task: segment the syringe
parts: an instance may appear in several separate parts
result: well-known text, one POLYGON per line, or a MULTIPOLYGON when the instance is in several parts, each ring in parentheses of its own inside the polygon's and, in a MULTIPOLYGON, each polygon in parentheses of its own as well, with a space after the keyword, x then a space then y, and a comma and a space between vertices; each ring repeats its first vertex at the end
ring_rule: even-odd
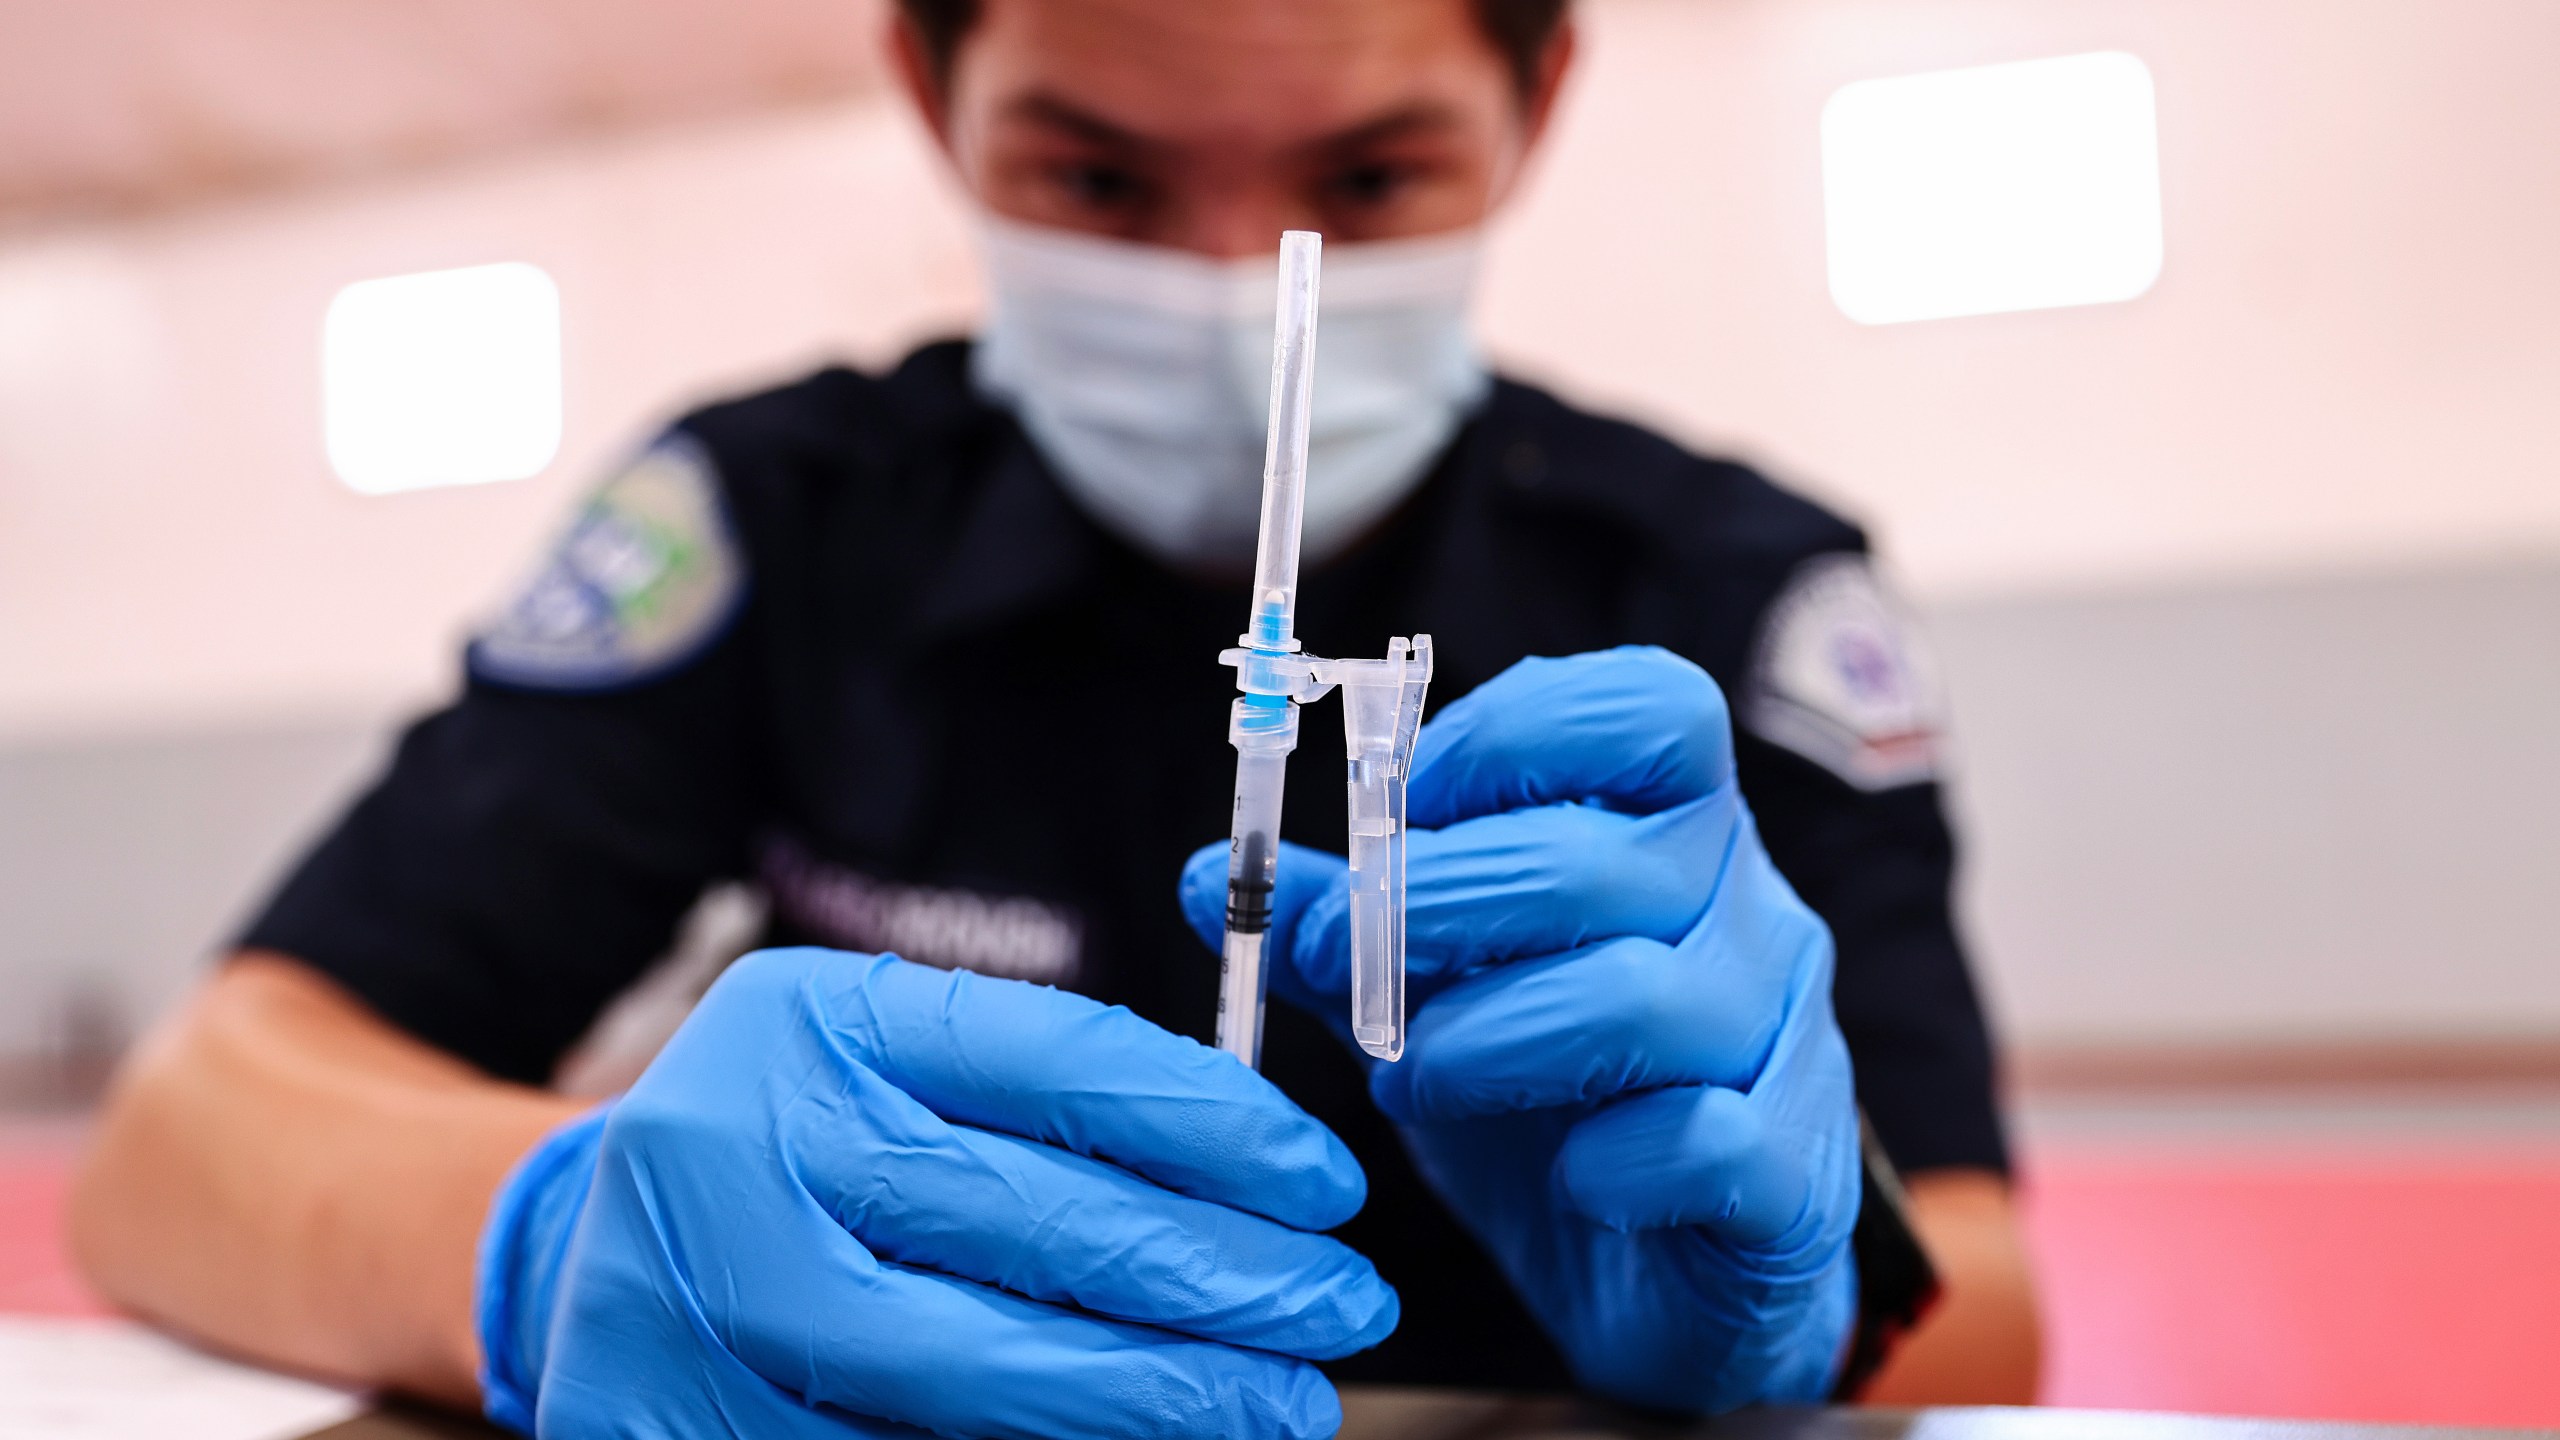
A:
POLYGON ((1229 739, 1238 752, 1217 1032, 1218 1045, 1258 1068, 1267 980, 1265 949, 1275 882, 1286 763, 1297 742, 1298 707, 1339 685, 1344 689, 1350 813, 1349 862, 1353 1035, 1366 1051, 1387 1061, 1400 1057, 1403 1043, 1404 897, 1404 786, 1431 667, 1430 637, 1393 638, 1385 660, 1328 660, 1300 653, 1294 619, 1312 404, 1321 240, 1314 232, 1290 231, 1282 235, 1259 543, 1248 629, 1220 660, 1237 668, 1240 695, 1231 708, 1229 739))

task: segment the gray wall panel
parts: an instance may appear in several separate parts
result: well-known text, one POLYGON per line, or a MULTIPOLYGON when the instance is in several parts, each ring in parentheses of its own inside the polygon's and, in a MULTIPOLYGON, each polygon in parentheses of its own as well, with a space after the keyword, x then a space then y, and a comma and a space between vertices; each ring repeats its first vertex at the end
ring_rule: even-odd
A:
POLYGON ((1965 890, 1971 924, 2012 1032, 2034 1041, 2293 1038, 2560 1033, 2560 647, 2560 569, 2542 567, 2129 596, 1943 607, 1931 620, 1954 695, 1959 803, 1971 844, 1965 890))
MULTIPOLYGON (((2012 1039, 2036 1043, 2560 1035, 2560 745, 2560 566, 1939 607, 1929 618, 1954 693, 1957 800, 1968 844, 1964 903, 1992 997, 2012 1039)), ((85 986, 137 1022, 167 1003, 300 843, 380 760, 389 727, 356 722, 0 752, 0 1056, 53 1043, 66 1002, 85 986)))
POLYGON ((385 754, 388 726, 349 722, 257 731, 64 745, 0 752, 0 1003, 0 1054, 24 1054, 58 1045, 67 1007, 107 1005, 129 1027, 156 1013, 176 996, 316 827, 324 823, 385 754))

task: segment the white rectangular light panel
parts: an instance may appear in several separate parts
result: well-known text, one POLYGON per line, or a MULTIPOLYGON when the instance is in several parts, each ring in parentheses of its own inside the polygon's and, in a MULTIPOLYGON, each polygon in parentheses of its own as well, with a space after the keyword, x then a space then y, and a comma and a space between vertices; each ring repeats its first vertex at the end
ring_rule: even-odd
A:
POLYGON ((344 287, 328 306, 323 328, 323 381, 326 448, 333 470, 351 489, 368 494, 526 478, 547 467, 559 447, 562 427, 561 325, 559 288, 545 271, 531 264, 512 262, 367 280, 344 287))
POLYGON ((1829 282, 1835 304, 1854 321, 1875 324, 2125 301, 2147 292, 2159 274, 2163 249, 2154 86, 2146 65, 2130 53, 2105 52, 1852 83, 1837 91, 1824 106, 1822 134, 1829 282))

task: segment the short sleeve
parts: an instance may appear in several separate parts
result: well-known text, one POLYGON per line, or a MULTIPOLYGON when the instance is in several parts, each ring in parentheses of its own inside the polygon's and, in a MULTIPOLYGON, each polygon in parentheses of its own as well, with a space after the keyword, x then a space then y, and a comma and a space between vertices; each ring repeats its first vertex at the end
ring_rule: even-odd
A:
POLYGON ((2007 1170, 2008 1155, 1997 1108, 1991 1042, 1951 911, 1956 846, 1944 813, 1936 763, 1942 725, 1935 672, 1908 617, 1857 553, 1815 556, 1797 566, 1762 613, 1735 709, 1742 780, 1773 860, 1834 932, 1838 956, 1834 1004, 1855 1065, 1858 1095, 1891 1159, 1906 1172, 1955 1165, 2007 1170))
POLYGON ((608 1000, 666 947, 680 918, 708 882, 743 870, 757 791, 749 717, 753 672, 743 611, 748 567, 725 520, 717 475, 698 447, 681 433, 652 447, 595 493, 512 605, 476 638, 462 698, 406 731, 388 768, 303 860, 240 937, 240 945, 291 955, 339 981, 394 1024, 498 1076, 540 1082, 608 1000))

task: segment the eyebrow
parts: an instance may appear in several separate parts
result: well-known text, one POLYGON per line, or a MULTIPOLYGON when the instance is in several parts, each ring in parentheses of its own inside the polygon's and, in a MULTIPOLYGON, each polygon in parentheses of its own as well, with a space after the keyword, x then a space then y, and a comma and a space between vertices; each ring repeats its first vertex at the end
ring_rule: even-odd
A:
POLYGON ((1461 119, 1449 106, 1435 102, 1424 101, 1407 105, 1374 119, 1317 141, 1311 148, 1322 150, 1347 150, 1417 134, 1453 128, 1459 125, 1461 119))
MULTIPOLYGON (((1034 92, 1006 105, 1007 117, 1062 131, 1079 139, 1113 149, 1140 153, 1161 150, 1163 145, 1052 94, 1034 92)), ((1404 106, 1348 129, 1318 138, 1305 148, 1318 152, 1336 152, 1458 126, 1459 116, 1446 105, 1427 101, 1404 106)))
POLYGON ((1034 93, 1014 100, 1005 107, 1007 117, 1066 132, 1079 139, 1116 149, 1143 151, 1160 148, 1143 137, 1074 104, 1050 94, 1034 93))

